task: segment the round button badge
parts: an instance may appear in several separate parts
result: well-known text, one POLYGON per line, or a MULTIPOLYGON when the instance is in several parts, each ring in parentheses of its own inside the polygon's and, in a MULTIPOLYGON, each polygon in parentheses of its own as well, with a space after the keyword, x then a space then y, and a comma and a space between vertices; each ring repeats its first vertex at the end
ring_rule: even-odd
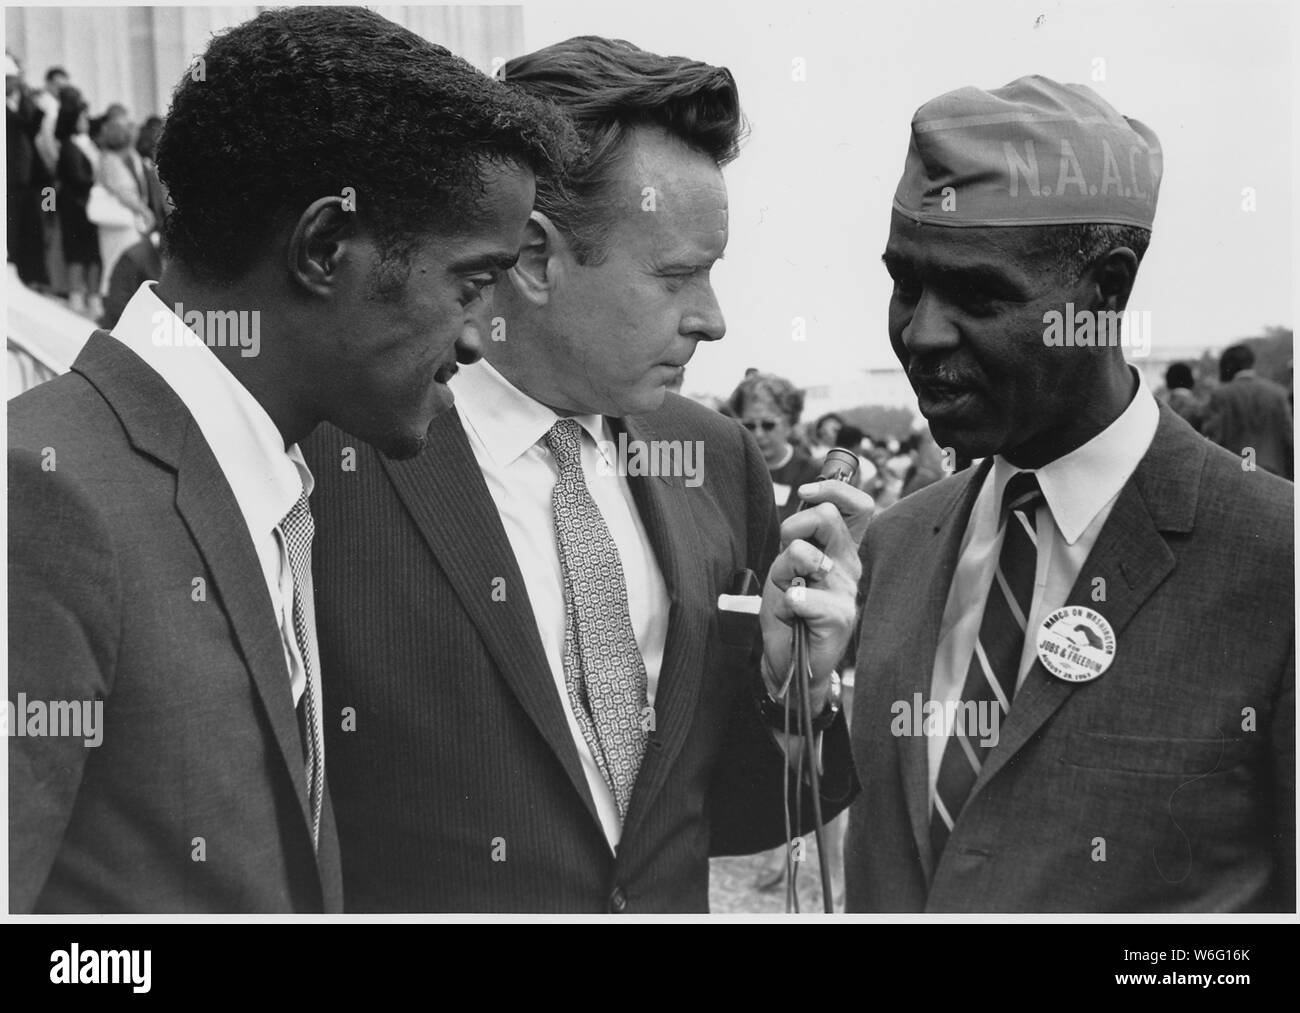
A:
POLYGON ((1112 663, 1115 653, 1115 635, 1110 623, 1096 611, 1083 606, 1065 606, 1054 611, 1046 617, 1040 627, 1036 645, 1038 657, 1050 673, 1066 682, 1079 683, 1091 681, 1102 675, 1112 663))

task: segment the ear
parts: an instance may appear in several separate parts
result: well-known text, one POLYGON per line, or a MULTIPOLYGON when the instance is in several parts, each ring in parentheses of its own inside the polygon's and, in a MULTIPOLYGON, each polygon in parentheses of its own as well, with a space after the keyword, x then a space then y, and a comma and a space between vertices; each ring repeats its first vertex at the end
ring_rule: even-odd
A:
POLYGON ((345 208, 342 196, 329 196, 317 199, 299 217, 289 241, 287 253, 287 265, 292 279, 314 294, 327 297, 336 290, 345 255, 358 237, 359 229, 356 212, 345 208))
POLYGON ((526 225, 518 260, 508 273, 515 290, 522 297, 537 306, 546 305, 567 264, 574 262, 569 243, 544 213, 533 210, 526 225))
POLYGON ((1129 247, 1119 247, 1112 250, 1093 265, 1086 280, 1090 289, 1097 299, 1100 309, 1113 312, 1122 312, 1125 308, 1135 280, 1138 264, 1136 255, 1129 247))

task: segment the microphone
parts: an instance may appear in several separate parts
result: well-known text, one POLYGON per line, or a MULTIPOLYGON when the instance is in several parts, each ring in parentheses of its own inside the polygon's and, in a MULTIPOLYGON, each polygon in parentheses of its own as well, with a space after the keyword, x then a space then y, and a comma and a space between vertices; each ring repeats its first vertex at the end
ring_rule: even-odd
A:
POLYGON ((860 460, 854 451, 841 447, 834 447, 828 451, 819 475, 819 480, 837 480, 853 484, 860 466, 860 460))
MULTIPOLYGON (((854 485, 860 465, 859 457, 851 450, 840 447, 834 447, 829 450, 823 462, 817 481, 835 480, 854 485)), ((796 512, 806 509, 810 504, 801 500, 801 504, 796 512)))

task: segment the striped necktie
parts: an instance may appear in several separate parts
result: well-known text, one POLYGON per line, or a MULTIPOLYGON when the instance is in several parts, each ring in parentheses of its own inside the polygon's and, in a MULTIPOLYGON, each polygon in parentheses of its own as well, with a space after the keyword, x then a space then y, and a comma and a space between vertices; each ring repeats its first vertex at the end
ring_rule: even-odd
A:
POLYGON ((1006 532, 985 604, 978 635, 961 694, 961 704, 942 755, 930 825, 932 853, 936 863, 989 753, 997 743, 982 745, 975 714, 995 706, 999 709, 997 729, 1003 728, 1014 696, 1033 593, 1037 559, 1036 510, 1045 500, 1033 472, 1018 472, 1006 483, 998 525, 1006 532))
POLYGON ((631 622, 626 583, 619 553, 606 523, 587 487, 581 464, 581 428, 574 419, 560 419, 544 437, 558 465, 559 474, 552 495, 554 524, 563 576, 565 614, 564 675, 571 709, 614 799, 621 819, 626 817, 635 781, 647 747, 648 733, 643 717, 647 704, 647 674, 631 622))
POLYGON ((314 847, 318 846, 324 786, 324 747, 318 696, 320 690, 317 683, 312 639, 314 631, 309 628, 308 612, 305 595, 310 592, 311 548, 315 528, 305 490, 279 526, 290 564, 294 589, 292 616, 293 630, 306 675, 305 688, 300 703, 305 723, 305 745, 308 791, 312 817, 312 835, 314 847))

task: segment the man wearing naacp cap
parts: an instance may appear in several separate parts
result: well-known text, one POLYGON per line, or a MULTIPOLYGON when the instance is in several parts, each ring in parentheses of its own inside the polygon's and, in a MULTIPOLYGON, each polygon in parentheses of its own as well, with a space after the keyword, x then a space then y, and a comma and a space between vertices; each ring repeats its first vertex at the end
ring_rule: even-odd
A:
POLYGON ((862 620, 852 747, 863 790, 852 810, 846 850, 847 902, 850 911, 1189 911, 1294 910, 1294 666, 1292 490, 1289 484, 1209 444, 1153 397, 1110 332, 1101 340, 1096 324, 1125 308, 1150 234, 1160 179, 1160 149, 1151 129, 1121 116, 1090 89, 1031 76, 990 92, 968 87, 939 97, 917 111, 884 259, 895 283, 889 309, 889 335, 938 442, 983 463, 902 501, 871 525, 863 545, 862 620), (1077 340, 1066 343, 1056 323, 1069 311, 1077 340))

